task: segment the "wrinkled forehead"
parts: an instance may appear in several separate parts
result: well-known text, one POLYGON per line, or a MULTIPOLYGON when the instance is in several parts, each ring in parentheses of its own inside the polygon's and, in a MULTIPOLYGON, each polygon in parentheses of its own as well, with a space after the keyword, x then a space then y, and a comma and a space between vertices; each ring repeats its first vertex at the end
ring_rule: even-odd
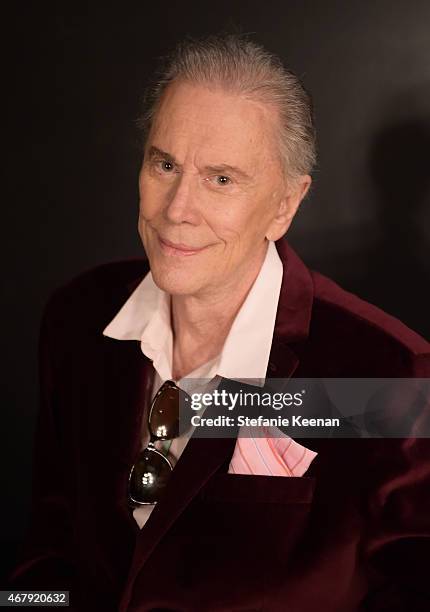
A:
POLYGON ((181 81, 168 87, 162 98, 154 119, 147 143, 169 152, 182 163, 188 158, 197 158, 206 163, 223 163, 236 164, 240 161, 251 166, 259 167, 278 158, 279 154, 276 135, 278 118, 275 109, 261 102, 250 99, 238 94, 227 92, 219 88, 210 88, 181 81))

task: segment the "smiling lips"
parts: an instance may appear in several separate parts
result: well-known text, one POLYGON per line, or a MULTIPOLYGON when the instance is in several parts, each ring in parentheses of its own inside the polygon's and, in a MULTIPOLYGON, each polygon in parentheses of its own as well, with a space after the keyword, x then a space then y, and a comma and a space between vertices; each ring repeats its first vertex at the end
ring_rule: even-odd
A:
POLYGON ((181 243, 176 244, 162 238, 158 236, 159 243, 163 252, 168 255, 181 256, 190 256, 202 251, 207 247, 197 248, 190 247, 181 243))

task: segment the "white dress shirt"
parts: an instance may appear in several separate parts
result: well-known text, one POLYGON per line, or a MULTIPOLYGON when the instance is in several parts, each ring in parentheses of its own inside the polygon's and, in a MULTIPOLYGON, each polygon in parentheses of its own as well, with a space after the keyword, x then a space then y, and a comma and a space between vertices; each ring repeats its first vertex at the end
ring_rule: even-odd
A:
MULTIPOLYGON (((210 379, 212 388, 216 388, 220 377, 245 381, 249 384, 264 385, 271 347, 283 273, 283 266, 273 241, 269 241, 265 258, 258 275, 234 320, 221 351, 216 357, 197 368, 182 379, 175 381, 178 386, 190 393, 201 390, 189 379, 210 379)), ((113 319, 103 331, 104 335, 121 340, 140 340, 142 352, 153 361, 155 372, 152 399, 164 381, 172 379, 173 334, 170 322, 170 295, 156 286, 150 270, 113 319)), ((189 432, 171 441, 167 457, 174 467, 190 438, 189 432)), ((133 510, 133 515, 140 528, 146 523, 154 507, 153 505, 144 505, 133 510)), ((146 426, 142 439, 142 449, 146 447, 149 440, 149 433, 146 426)))

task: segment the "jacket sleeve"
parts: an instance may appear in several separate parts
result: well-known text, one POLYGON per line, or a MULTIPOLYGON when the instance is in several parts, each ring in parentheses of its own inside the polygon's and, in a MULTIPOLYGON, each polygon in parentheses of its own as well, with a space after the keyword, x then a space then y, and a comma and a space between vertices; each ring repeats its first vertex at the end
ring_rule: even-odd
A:
POLYGON ((8 588, 15 590, 21 589, 44 590, 60 589, 71 591, 75 573, 72 555, 73 527, 70 511, 70 503, 66 494, 67 482, 64 459, 56 425, 56 411, 58 407, 54 358, 52 354, 51 342, 50 319, 53 297, 46 306, 43 314, 40 328, 38 349, 39 365, 39 402, 34 441, 33 456, 31 508, 29 522, 22 547, 18 554, 18 562, 14 569, 6 578, 8 588))
POLYGON ((428 378, 427 383, 418 385, 425 391, 420 393, 418 399, 420 408, 416 413, 419 437, 383 439, 379 441, 379 452, 375 454, 372 470, 376 476, 376 485, 370 498, 369 508, 371 517, 364 552, 368 562, 372 587, 360 608, 360 612, 403 612, 407 610, 421 612, 430 611, 430 436, 430 421, 429 385, 430 381, 430 355, 418 355, 414 362, 412 376, 416 378, 428 378))

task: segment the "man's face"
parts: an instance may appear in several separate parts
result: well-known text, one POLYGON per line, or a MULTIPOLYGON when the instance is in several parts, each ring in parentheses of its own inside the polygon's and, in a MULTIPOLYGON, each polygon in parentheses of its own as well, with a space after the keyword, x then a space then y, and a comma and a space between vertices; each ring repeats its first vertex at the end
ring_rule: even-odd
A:
POLYGON ((202 296, 215 294, 220 288, 232 290, 257 262, 261 264, 266 235, 276 241, 280 236, 269 235, 278 232, 275 220, 285 189, 275 143, 276 115, 271 108, 233 94, 184 83, 174 83, 165 93, 148 138, 139 179, 140 202, 139 229, 154 280, 158 286, 171 294, 202 296), (166 242, 191 249, 186 251, 169 247, 166 242))

